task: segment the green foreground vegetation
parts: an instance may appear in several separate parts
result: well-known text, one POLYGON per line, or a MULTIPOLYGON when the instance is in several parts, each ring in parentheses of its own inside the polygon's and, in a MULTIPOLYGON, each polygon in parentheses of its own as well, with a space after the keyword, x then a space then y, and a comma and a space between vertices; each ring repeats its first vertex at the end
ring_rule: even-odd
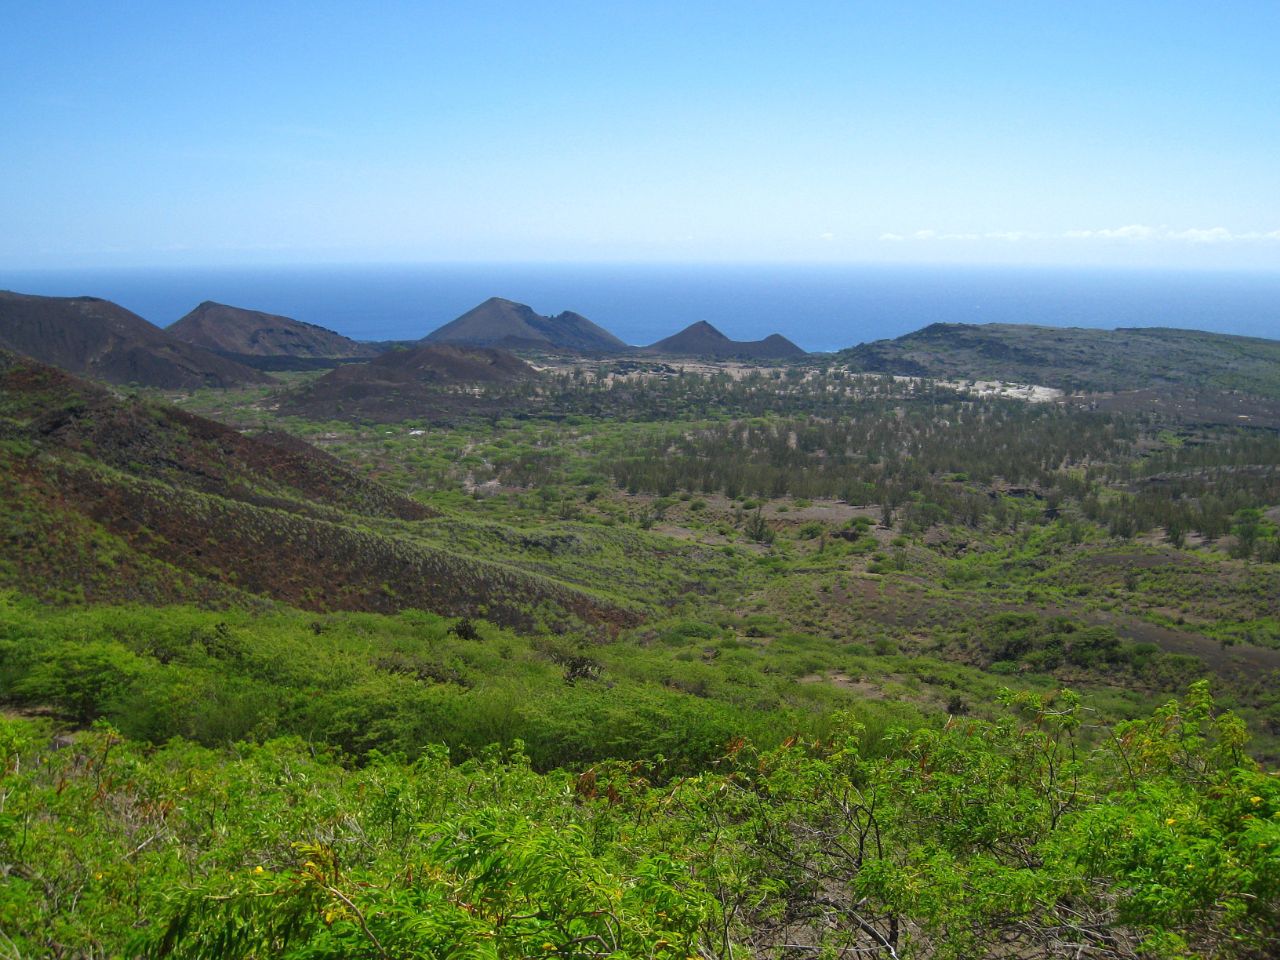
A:
POLYGON ((1189 420, 1176 413, 976 397, 941 385, 818 367, 693 374, 587 364, 487 396, 503 416, 464 417, 465 395, 448 390, 449 422, 409 409, 401 423, 313 422, 280 414, 274 387, 170 397, 119 397, 15 366, 0 397, 0 491, 6 512, 0 570, 0 957, 1083 957, 1269 957, 1280 943, 1280 547, 1280 435, 1250 423, 1189 420))
POLYGON ((1011 950, 1020 956, 1273 956, 1280 898, 1280 782, 1247 759, 1243 724, 1230 715, 1216 715, 1203 684, 1149 717, 1093 732, 1101 745, 1086 751, 1079 742, 1088 718, 1072 695, 1013 698, 1000 721, 958 720, 937 729, 889 732, 868 755, 864 730, 848 716, 835 716, 829 736, 761 751, 741 740, 730 741, 722 758, 698 774, 664 782, 644 763, 608 761, 579 771, 536 772, 518 745, 454 763, 444 748, 427 749, 412 763, 375 754, 355 768, 295 737, 212 751, 181 740, 151 748, 100 724, 71 743, 48 744, 47 724, 0 722, 0 853, 7 867, 0 908, 6 954, 215 958, 284 957, 717 957, 765 955, 974 957, 1011 950))

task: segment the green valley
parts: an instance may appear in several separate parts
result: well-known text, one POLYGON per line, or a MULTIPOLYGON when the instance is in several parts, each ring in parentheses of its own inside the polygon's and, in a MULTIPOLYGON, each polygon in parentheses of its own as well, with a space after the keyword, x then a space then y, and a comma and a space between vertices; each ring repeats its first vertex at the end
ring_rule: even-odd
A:
POLYGON ((11 353, 0 364, 0 487, 5 517, 0 574, 0 868, 0 955, 206 957, 675 957, 1268 956, 1280 926, 1280 683, 1280 435, 1263 423, 1157 405, 1114 405, 1086 392, 1020 399, 952 380, 861 372, 828 356, 785 365, 531 356, 534 372, 459 383, 446 375, 371 382, 335 370, 374 401, 311 407, 322 371, 283 373, 270 384, 182 392, 99 387, 11 353))

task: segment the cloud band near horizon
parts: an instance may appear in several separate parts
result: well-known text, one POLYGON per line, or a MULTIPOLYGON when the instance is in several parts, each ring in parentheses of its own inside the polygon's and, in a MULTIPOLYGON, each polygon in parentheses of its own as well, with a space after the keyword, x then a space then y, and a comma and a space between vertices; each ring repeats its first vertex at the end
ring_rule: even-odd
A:
POLYGON ((1165 226, 1155 227, 1139 224, 1131 224, 1116 228, 1073 230, 1057 233, 1026 231, 944 232, 931 229, 923 229, 908 233, 882 233, 878 239, 883 242, 977 241, 988 240, 1014 243, 1028 241, 1113 241, 1133 243, 1164 242, 1203 244, 1280 242, 1280 230, 1235 232, 1223 227, 1175 229, 1165 226))

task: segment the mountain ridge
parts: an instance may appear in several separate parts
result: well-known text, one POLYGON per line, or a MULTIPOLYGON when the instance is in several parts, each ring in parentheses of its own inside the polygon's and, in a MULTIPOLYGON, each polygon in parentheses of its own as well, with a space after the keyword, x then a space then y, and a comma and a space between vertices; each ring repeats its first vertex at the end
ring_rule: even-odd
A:
POLYGON ((1239 390, 1261 397, 1280 398, 1280 341, 1195 330, 1158 327, 1097 328, 1040 326, 1028 324, 971 324, 935 323, 897 338, 869 342, 837 352, 832 358, 855 372, 885 373, 943 379, 988 379, 1040 384, 1075 391, 1110 391, 1176 387, 1239 390))
POLYGON ((305 359, 359 359, 375 356, 378 350, 318 325, 275 314, 205 300, 166 329, 169 334, 194 345, 233 357, 289 357, 305 359))
POLYGON ((794 359, 807 355, 804 350, 782 335, 775 333, 757 341, 734 341, 707 321, 697 321, 677 333, 639 349, 641 353, 686 357, 703 357, 713 359, 733 359, 766 360, 794 359))
POLYGON ((508 349, 556 349, 587 353, 622 351, 629 349, 625 343, 608 331, 579 314, 568 310, 553 316, 540 316, 529 306, 499 297, 491 297, 482 303, 422 338, 421 343, 453 343, 484 347, 496 347, 508 349))
POLYGON ((275 382, 267 374, 178 338, 115 303, 98 297, 47 297, 0 290, 0 347, 81 375, 119 384, 135 384, 166 389, 189 389, 275 382))

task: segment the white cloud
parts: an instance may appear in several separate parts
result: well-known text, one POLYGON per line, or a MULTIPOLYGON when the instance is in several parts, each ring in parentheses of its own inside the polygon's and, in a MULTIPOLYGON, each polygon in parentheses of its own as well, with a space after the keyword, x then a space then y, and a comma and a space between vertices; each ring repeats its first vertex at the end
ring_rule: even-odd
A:
POLYGON ((1132 224, 1117 228, 1107 228, 1092 230, 1075 230, 1067 231, 1063 236, 1068 239, 1138 240, 1147 240, 1155 238, 1159 233, 1156 229, 1148 226, 1137 224, 1132 224))
POLYGON ((1222 227, 1213 227, 1215 228, 1203 229, 1194 228, 1168 233, 1168 239, 1184 241, 1195 243, 1212 243, 1227 242, 1237 238, 1229 231, 1222 227))
POLYGON ((1253 231, 1235 233, 1224 227, 1174 229, 1137 224, 1130 224, 1121 227, 1071 230, 1058 234, 1049 234, 1015 230, 978 233, 942 233, 932 229, 919 230, 909 234, 885 233, 880 236, 880 241, 967 241, 986 240, 1008 242, 1067 240, 1098 241, 1118 241, 1132 243, 1156 242, 1202 244, 1280 242, 1280 229, 1267 232, 1253 231))
POLYGON ((1155 228, 1143 225, 1133 224, 1113 230, 1102 230, 1103 237, 1108 239, 1147 240, 1156 237, 1158 232, 1155 228))
POLYGON ((1166 227, 1155 228, 1137 224, 1113 229, 1067 231, 1062 237, 1069 239, 1087 239, 1176 242, 1199 244, 1211 244, 1237 242, 1251 242, 1280 240, 1280 230, 1265 232, 1252 231, 1235 233, 1221 226, 1209 228, 1191 228, 1176 230, 1166 227))

